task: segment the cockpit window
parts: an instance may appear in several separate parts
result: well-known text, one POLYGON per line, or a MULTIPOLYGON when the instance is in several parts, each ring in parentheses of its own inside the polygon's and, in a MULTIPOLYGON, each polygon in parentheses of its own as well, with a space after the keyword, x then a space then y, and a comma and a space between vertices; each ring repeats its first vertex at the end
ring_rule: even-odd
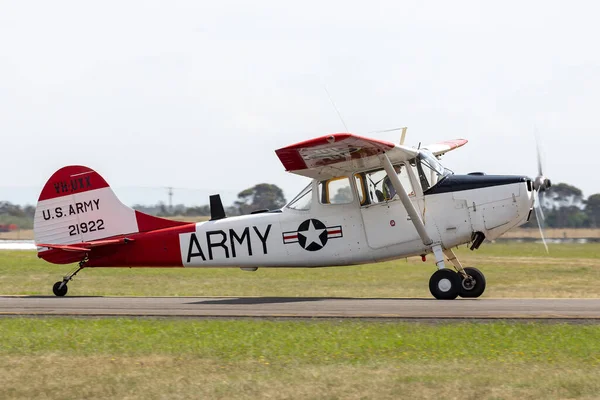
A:
POLYGON ((348 177, 336 177, 319 183, 319 198, 322 204, 348 204, 353 202, 353 193, 350 185, 350 181, 348 177))
POLYGON ((287 206, 288 208, 298 210, 310 210, 311 205, 312 201, 312 182, 302 190, 287 206))
MULTIPOLYGON (((394 187, 385 170, 383 169, 378 169, 363 173, 366 179, 367 192, 369 196, 370 200, 369 204, 373 204, 382 202, 393 201, 400 198, 399 197, 394 187)), ((404 189, 409 196, 413 196, 415 195, 411 181, 406 169, 406 164, 394 164, 394 169, 404 189)))

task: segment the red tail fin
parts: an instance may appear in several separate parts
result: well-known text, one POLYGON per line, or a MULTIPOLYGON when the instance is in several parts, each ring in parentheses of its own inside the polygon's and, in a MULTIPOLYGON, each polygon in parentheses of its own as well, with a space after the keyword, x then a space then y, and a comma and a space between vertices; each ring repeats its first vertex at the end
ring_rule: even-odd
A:
MULTIPOLYGON (((183 225, 187 223, 158 218, 136 211, 120 202, 106 181, 96 172, 88 167, 80 166, 66 166, 54 173, 45 185, 39 197, 34 220, 34 233, 36 243, 66 245, 93 241, 118 236, 183 225)), ((40 249, 41 253, 46 249, 40 249)))

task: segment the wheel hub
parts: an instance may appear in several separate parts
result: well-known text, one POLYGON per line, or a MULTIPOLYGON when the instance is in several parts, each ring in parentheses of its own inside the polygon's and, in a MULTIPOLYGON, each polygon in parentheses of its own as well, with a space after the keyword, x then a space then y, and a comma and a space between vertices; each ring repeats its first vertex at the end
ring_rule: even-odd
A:
POLYGON ((438 283, 438 287, 440 291, 444 292, 448 292, 452 287, 452 283, 449 279, 445 278, 442 278, 438 283))
POLYGON ((462 280, 462 285, 463 289, 467 290, 471 290, 475 287, 476 283, 476 280, 471 277, 469 277, 467 278, 462 280))

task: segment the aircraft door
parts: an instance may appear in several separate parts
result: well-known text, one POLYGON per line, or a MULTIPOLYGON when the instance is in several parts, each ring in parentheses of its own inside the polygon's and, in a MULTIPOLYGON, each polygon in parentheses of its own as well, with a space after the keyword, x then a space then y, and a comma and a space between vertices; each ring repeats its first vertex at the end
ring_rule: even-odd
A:
MULTIPOLYGON (((365 172, 358 174, 357 184, 363 186, 367 200, 361 208, 362 217, 366 236, 369 247, 375 249, 398 244, 421 240, 406 210, 392 186, 383 168, 378 170, 365 172)), ((404 165, 396 165, 396 171, 406 191, 416 208, 419 208, 413 187, 404 165)))

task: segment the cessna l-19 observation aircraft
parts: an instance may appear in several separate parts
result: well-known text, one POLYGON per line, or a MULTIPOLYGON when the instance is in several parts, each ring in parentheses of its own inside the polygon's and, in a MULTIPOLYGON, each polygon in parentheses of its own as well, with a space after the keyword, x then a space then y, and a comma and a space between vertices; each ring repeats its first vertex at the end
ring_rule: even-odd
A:
POLYGON ((535 181, 523 176, 496 176, 481 174, 455 175, 438 161, 440 156, 465 144, 464 139, 443 142, 417 149, 389 142, 342 133, 320 137, 275 150, 287 171, 312 178, 312 182, 284 207, 278 210, 257 210, 250 215, 226 217, 219 195, 210 197, 211 219, 205 222, 190 223, 167 220, 144 214, 122 204, 104 179, 92 169, 82 166, 67 166, 53 174, 42 190, 36 210, 34 228, 39 257, 56 264, 78 263, 78 267, 53 286, 54 295, 63 296, 67 293, 67 283, 84 267, 237 267, 251 272, 260 267, 317 267, 362 264, 411 256, 433 254, 437 269, 430 278, 429 287, 434 298, 478 297, 485 291, 485 277, 477 268, 463 267, 451 248, 469 242, 471 249, 477 249, 486 238, 492 240, 529 219, 536 194, 551 184, 541 173, 535 181), (455 269, 446 268, 447 260, 455 269))

